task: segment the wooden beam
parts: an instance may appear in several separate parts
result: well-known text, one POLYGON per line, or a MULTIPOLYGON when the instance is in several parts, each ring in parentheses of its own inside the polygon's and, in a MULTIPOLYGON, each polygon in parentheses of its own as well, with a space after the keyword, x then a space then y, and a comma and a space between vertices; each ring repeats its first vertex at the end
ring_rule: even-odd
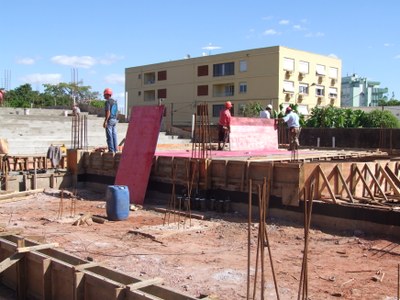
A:
POLYGON ((0 264, 0 273, 1 273, 7 269, 11 266, 18 262, 24 255, 23 253, 14 253, 14 254, 7 258, 3 260, 0 264))
POLYGON ((155 278, 147 280, 146 280, 135 283, 126 286, 131 290, 140 289, 147 286, 156 284, 160 284, 163 283, 163 279, 161 278, 155 278))
MULTIPOLYGON (((373 194, 371 190, 368 186, 368 185, 361 172, 356 165, 355 168, 356 173, 358 173, 359 177, 363 183, 364 185, 364 189, 366 189, 372 199, 375 200, 375 196, 373 194)), ((365 194, 361 195, 364 196, 364 195, 365 194)))
POLYGON ((17 253, 25 253, 27 252, 41 250, 56 247, 58 247, 58 243, 51 243, 47 244, 42 244, 33 246, 25 247, 19 247, 15 250, 17 250, 17 253))
POLYGON ((364 167, 366 170, 370 175, 372 179, 372 180, 375 184, 376 188, 378 188, 382 196, 383 196, 386 201, 388 200, 385 194, 384 189, 383 191, 378 181, 371 170, 370 169, 368 165, 366 163, 364 167))
POLYGON ((317 166, 320 175, 321 175, 326 185, 331 197, 332 197, 333 202, 336 204, 336 198, 333 192, 329 182, 320 165, 318 165, 318 168, 317 166))
POLYGON ((338 177, 342 183, 347 193, 349 198, 350 198, 351 202, 354 203, 354 199, 349 187, 348 186, 338 166, 339 165, 336 165, 336 169, 337 171, 338 177))

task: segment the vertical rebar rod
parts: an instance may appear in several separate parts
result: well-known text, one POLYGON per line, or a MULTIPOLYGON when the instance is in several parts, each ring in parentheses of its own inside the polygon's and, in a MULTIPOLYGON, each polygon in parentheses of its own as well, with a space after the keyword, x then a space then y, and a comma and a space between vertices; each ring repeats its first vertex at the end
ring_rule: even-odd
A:
POLYGON ((249 300, 250 292, 250 274, 251 254, 251 234, 252 214, 252 181, 250 178, 249 182, 249 186, 248 205, 248 250, 247 275, 247 300, 249 300))

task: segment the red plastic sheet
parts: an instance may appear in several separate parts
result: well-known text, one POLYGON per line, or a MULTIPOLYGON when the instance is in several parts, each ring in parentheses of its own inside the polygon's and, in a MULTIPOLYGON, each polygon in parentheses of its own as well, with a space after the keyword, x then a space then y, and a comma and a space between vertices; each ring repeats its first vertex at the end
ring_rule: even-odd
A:
POLYGON ((254 118, 236 117, 232 117, 231 121, 230 146, 230 150, 234 151, 237 150, 253 150, 251 151, 260 150, 278 150, 278 132, 275 126, 275 119, 254 118))
POLYGON ((125 143, 123 149, 115 181, 115 185, 125 185, 129 187, 130 203, 139 204, 143 204, 146 192, 151 169, 152 163, 156 148, 160 129, 164 106, 147 106, 133 107, 131 113, 131 119, 127 130, 125 143))

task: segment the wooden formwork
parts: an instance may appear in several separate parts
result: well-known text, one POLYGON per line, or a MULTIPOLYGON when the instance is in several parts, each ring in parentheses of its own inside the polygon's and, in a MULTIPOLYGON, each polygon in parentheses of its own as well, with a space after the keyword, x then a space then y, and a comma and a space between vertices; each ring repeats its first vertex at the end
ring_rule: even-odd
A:
POLYGON ((83 299, 88 300, 111 299, 148 300, 194 300, 195 298, 183 294, 161 285, 162 280, 158 278, 147 280, 141 280, 136 278, 81 259, 56 249, 57 244, 40 244, 32 241, 26 240, 19 236, 11 235, 0 237, 0 283, 16 291, 18 299, 72 299, 76 300, 83 299))
POLYGON ((212 190, 219 189, 229 191, 248 193, 249 180, 253 181, 252 188, 253 192, 257 192, 257 186, 262 184, 265 178, 271 178, 271 194, 282 198, 284 204, 293 205, 298 205, 299 188, 302 181, 302 173, 301 164, 297 163, 280 163, 268 161, 259 161, 223 160, 199 159, 176 157, 154 157, 151 175, 151 181, 173 184, 173 183, 185 186, 192 183, 194 184, 194 190, 212 190), (173 168, 177 169, 173 178, 172 173, 173 168))
POLYGON ((303 165, 304 176, 305 180, 302 186, 300 195, 314 183, 316 188, 312 198, 335 203, 341 202, 356 203, 365 203, 383 206, 392 204, 395 205, 400 203, 400 179, 399 181, 400 166, 398 161, 380 160, 381 161, 363 162, 347 162, 339 163, 335 162, 317 163, 308 163, 303 165))
POLYGON ((312 199, 328 201, 336 204, 339 200, 351 203, 362 202, 381 203, 398 203, 400 198, 400 164, 396 161, 384 160, 365 162, 291 162, 286 163, 261 161, 220 159, 216 160, 175 157, 155 157, 151 174, 151 180, 157 182, 180 184, 184 186, 190 183, 194 183, 194 190, 209 190, 218 189, 230 191, 247 193, 249 180, 253 182, 253 192, 257 192, 257 186, 262 184, 264 178, 271 178, 271 195, 281 198, 284 205, 298 206, 300 201, 304 200, 305 191, 313 184, 316 188, 312 199), (172 175, 172 168, 176 169, 174 179, 172 175))

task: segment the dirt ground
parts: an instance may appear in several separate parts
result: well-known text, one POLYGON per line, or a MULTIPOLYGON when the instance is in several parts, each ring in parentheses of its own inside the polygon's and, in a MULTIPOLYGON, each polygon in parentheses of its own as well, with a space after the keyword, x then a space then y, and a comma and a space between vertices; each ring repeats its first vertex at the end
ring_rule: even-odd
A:
MULTIPOLYGON (((261 275, 260 262, 256 265, 257 242, 259 225, 256 220, 252 223, 250 236, 251 258, 248 264, 248 226, 247 215, 236 212, 222 213, 192 211, 207 216, 206 220, 180 217, 156 211, 157 199, 147 201, 142 209, 131 211, 128 220, 76 226, 72 225, 79 214, 89 213, 106 217, 104 195, 83 190, 78 191, 75 213, 69 199, 64 199, 62 214, 60 210, 60 199, 56 190, 48 190, 43 193, 29 196, 20 201, 5 203, 0 203, 0 223, 7 230, 19 228, 23 230, 23 236, 41 237, 46 242, 58 242, 60 249, 84 259, 90 260, 143 280, 158 277, 162 278, 165 286, 198 298, 208 296, 213 299, 227 300, 246 299, 247 289, 248 265, 251 271, 251 292, 257 266, 257 279, 261 275)), ((308 261, 308 299, 397 299, 398 287, 398 268, 400 261, 400 249, 398 241, 368 235, 362 231, 333 233, 311 227, 309 234, 308 261)), ((304 225, 281 219, 268 218, 267 231, 280 299, 297 299, 300 283, 304 243, 304 225)), ((277 299, 269 256, 268 247, 264 247, 265 299, 277 299)), ((260 283, 258 279, 255 299, 261 299, 260 283)))

